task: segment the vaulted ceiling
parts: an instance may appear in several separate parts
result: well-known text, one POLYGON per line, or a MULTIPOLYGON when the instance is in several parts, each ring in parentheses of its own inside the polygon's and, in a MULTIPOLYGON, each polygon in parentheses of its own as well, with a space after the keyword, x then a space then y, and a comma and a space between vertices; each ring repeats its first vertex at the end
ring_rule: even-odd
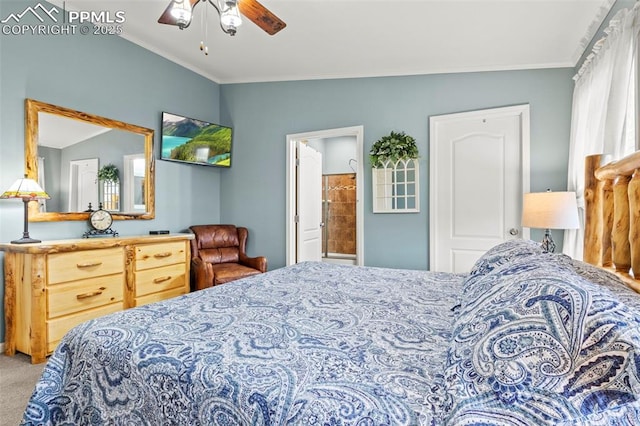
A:
MULTIPOLYGON (((560 67, 573 67, 610 7, 612 0, 273 0, 261 0, 262 4, 287 23, 287 27, 271 37, 246 18, 234 38, 225 34, 220 29, 217 12, 209 4, 201 3, 195 7, 192 25, 184 30, 156 22, 171 0, 120 1, 116 0, 66 0, 66 10, 125 11, 122 37, 219 83, 296 80, 329 78, 382 76, 560 67), (208 46, 208 56, 200 50, 201 40, 208 46)), ((62 0, 53 0, 54 4, 62 6, 62 0)))

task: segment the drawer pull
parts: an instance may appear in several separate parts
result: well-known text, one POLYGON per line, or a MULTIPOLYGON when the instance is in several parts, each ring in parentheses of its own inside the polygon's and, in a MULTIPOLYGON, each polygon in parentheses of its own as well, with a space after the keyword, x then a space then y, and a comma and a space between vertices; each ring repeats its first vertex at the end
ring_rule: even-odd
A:
POLYGON ((166 277, 162 277, 156 278, 152 281, 156 284, 158 284, 169 280, 173 277, 169 276, 164 276, 166 277))
POLYGON ((173 254, 170 252, 163 252, 165 253, 160 253, 154 254, 154 257, 157 258, 165 258, 170 256, 173 254))
POLYGON ((88 268, 102 265, 102 262, 96 262, 92 263, 80 263, 76 265, 78 269, 79 268, 88 268))
POLYGON ((100 295, 101 295, 106 288, 104 287, 99 287, 101 288, 97 291, 80 294, 75 297, 79 300, 90 298, 100 295))

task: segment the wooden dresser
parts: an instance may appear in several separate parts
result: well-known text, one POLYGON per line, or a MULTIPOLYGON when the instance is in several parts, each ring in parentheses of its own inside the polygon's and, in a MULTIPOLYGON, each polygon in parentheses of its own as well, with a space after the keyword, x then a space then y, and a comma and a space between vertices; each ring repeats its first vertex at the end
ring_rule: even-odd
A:
POLYGON ((16 350, 31 355, 32 363, 44 362, 67 331, 84 321, 121 310, 174 297, 189 292, 190 244, 193 234, 166 234, 168 235, 63 240, 29 244, 0 244, 0 250, 5 251, 5 354, 12 356, 16 350))

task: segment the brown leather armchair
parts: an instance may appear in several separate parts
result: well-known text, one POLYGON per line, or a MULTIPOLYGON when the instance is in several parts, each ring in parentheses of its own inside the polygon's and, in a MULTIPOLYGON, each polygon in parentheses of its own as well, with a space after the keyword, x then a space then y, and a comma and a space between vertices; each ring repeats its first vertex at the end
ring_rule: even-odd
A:
POLYGON ((257 274, 267 272, 267 260, 265 256, 253 257, 248 257, 245 252, 248 233, 247 228, 231 225, 195 225, 188 228, 196 236, 191 242, 191 290, 198 290, 257 274))

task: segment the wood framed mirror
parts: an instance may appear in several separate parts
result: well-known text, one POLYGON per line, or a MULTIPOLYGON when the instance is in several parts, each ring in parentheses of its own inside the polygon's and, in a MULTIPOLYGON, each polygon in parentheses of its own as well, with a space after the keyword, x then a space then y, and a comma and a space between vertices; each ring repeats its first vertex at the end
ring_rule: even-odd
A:
POLYGON ((115 220, 150 219, 155 218, 155 166, 153 150, 154 130, 30 99, 25 99, 25 170, 27 177, 36 180, 50 196, 51 200, 33 201, 29 204, 29 221, 55 221, 88 220, 90 211, 101 207, 110 211, 115 220))

